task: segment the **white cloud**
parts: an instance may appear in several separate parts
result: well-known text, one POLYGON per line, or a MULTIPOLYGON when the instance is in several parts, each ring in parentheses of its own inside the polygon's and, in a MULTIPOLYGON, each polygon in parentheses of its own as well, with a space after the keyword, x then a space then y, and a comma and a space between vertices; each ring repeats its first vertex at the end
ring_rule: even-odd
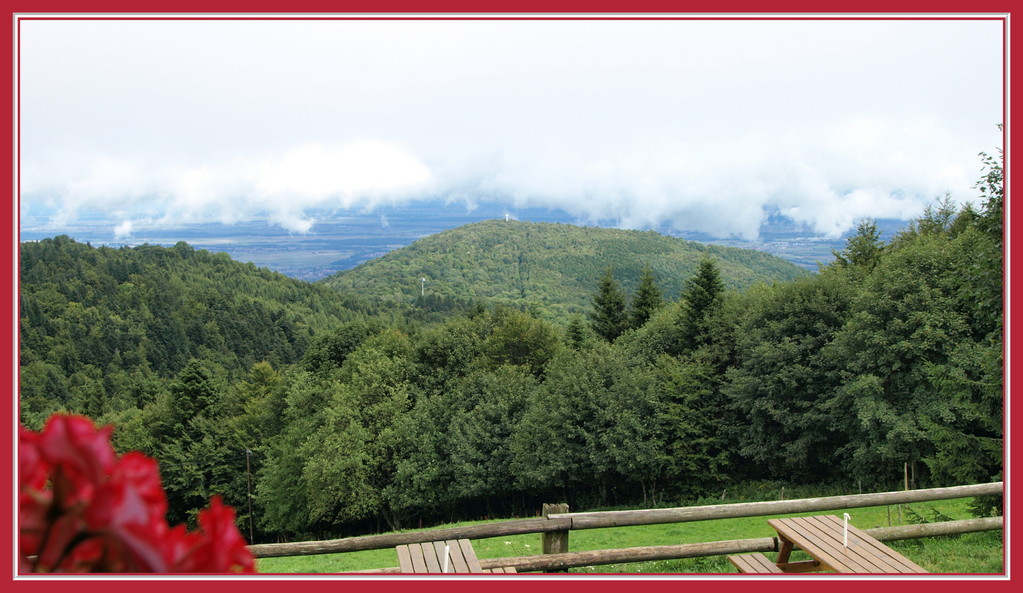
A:
MULTIPOLYGON (((57 209, 52 225, 68 224, 81 211, 101 212, 150 218, 153 212, 161 212, 157 223, 164 225, 186 222, 216 221, 228 224, 265 216, 274 224, 296 233, 309 233, 315 221, 305 213, 312 208, 372 209, 379 205, 401 203, 425 191, 432 180, 430 170, 414 156, 399 147, 376 141, 360 141, 331 147, 315 144, 298 146, 281 154, 246 160, 240 158, 191 168, 152 166, 147 168, 135 159, 104 156, 95 160, 80 179, 72 179, 63 186, 29 185, 26 194, 46 193, 57 209)), ((130 230, 130 220, 121 225, 130 230)))
POLYGON ((417 157, 399 147, 380 141, 361 141, 334 147, 327 147, 317 144, 304 145, 291 150, 281 157, 261 161, 256 174, 255 192, 259 199, 267 201, 287 200, 308 206, 319 206, 329 198, 336 199, 339 207, 348 208, 370 205, 376 200, 401 198, 412 192, 423 191, 431 179, 431 172, 417 157))
POLYGON ((977 152, 998 146, 1002 96, 1001 25, 998 21, 893 20, 522 21, 27 21, 21 25, 22 211, 49 210, 54 227, 72 223, 81 212, 107 213, 112 221, 159 222, 248 220, 258 216, 299 234, 312 230, 314 210, 365 210, 437 197, 470 211, 480 202, 562 209, 582 220, 638 228, 666 225, 720 235, 755 236, 766 213, 777 210, 826 234, 840 234, 861 216, 910 218, 948 191, 956 201, 970 199, 979 167, 977 152))
POLYGON ((113 235, 114 239, 118 241, 123 241, 132 238, 134 223, 130 220, 126 220, 115 227, 113 235))

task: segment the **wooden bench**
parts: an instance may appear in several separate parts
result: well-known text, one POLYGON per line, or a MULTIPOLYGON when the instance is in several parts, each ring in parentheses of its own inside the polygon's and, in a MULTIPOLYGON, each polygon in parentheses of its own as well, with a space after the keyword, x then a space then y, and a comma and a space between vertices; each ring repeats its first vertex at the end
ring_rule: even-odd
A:
POLYGON ((732 555, 728 556, 728 560, 742 573, 751 573, 766 574, 771 573, 784 574, 784 572, 777 564, 762 553, 751 553, 753 554, 732 555))
POLYGON ((396 547, 401 573, 516 573, 515 567, 500 567, 485 569, 481 567, 470 542, 466 539, 460 539, 400 545, 396 547))
POLYGON ((779 550, 776 563, 785 573, 827 570, 844 573, 885 574, 908 573, 927 573, 924 569, 863 531, 849 524, 847 533, 844 521, 833 514, 820 516, 772 519, 767 522, 779 533, 779 550), (814 561, 789 563, 789 555, 796 546, 811 555, 814 561))

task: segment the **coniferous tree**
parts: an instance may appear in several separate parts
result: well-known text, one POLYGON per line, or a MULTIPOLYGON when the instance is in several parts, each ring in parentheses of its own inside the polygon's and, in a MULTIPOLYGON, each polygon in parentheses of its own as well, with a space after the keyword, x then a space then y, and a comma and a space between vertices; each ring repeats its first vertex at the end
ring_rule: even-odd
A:
POLYGON ((660 288, 656 285, 654 276, 652 271, 648 266, 644 266, 640 280, 630 308, 631 324, 634 328, 642 327, 654 313, 663 307, 664 303, 663 294, 660 288))
POLYGON ((218 401, 219 394, 209 371, 200 361, 192 359, 178 375, 176 380, 169 387, 169 411, 173 416, 174 427, 170 430, 179 434, 189 431, 188 422, 218 401))
POLYGON ((570 320, 566 330, 566 334, 567 344, 574 349, 578 350, 586 343, 589 331, 581 315, 574 315, 570 320))
POLYGON ((695 276, 689 279, 682 296, 683 304, 680 322, 680 334, 681 342, 680 347, 682 351, 690 351, 708 342, 708 319, 714 308, 719 305, 724 288, 717 265, 710 258, 702 260, 695 276))
POLYGON ((613 277, 613 272, 611 268, 607 268, 599 281, 597 292, 592 298, 593 309, 590 315, 591 319, 591 326, 594 332, 609 342, 613 342, 617 338, 628 328, 628 319, 625 296, 613 277))

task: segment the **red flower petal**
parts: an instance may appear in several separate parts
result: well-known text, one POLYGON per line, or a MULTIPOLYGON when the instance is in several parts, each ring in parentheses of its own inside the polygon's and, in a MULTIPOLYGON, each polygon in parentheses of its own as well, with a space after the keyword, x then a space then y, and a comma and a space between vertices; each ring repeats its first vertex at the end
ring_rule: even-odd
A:
POLYGON ((199 513, 200 532, 187 533, 183 525, 170 529, 166 522, 167 503, 156 461, 136 452, 117 457, 109 443, 112 427, 96 428, 88 418, 58 414, 51 417, 40 434, 21 428, 19 438, 19 570, 24 571, 113 572, 255 572, 255 563, 236 524, 233 508, 223 505, 218 495, 213 498, 210 508, 199 513), (27 559, 32 555, 38 556, 34 563, 27 559))
POLYGON ((41 572, 51 572, 58 569, 65 560, 71 544, 84 529, 80 518, 71 514, 63 514, 55 520, 46 532, 42 540, 42 548, 39 552, 35 570, 41 572))
POLYGON ((39 438, 39 451, 44 461, 54 468, 53 485, 55 501, 65 509, 90 500, 95 490, 114 466, 116 456, 109 442, 112 427, 107 426, 97 430, 89 418, 55 413, 47 422, 39 438))
POLYGON ((166 531, 165 515, 167 510, 167 503, 161 484, 156 461, 137 452, 132 452, 121 457, 118 461, 109 477, 97 489, 91 504, 86 512, 86 517, 90 528, 98 531, 117 525, 163 523, 162 531, 166 531))
POLYGON ((47 463, 43 460, 39 447, 39 435, 19 425, 19 447, 18 451, 19 461, 19 485, 22 489, 29 488, 37 490, 42 490, 46 483, 50 469, 47 463))
POLYGON ((255 572, 255 563, 243 537, 234 522, 235 514, 233 508, 222 504, 220 495, 213 497, 209 508, 199 512, 198 519, 201 531, 197 535, 199 540, 189 542, 191 546, 185 555, 180 558, 172 570, 176 572, 200 572, 213 573, 236 572, 255 572))

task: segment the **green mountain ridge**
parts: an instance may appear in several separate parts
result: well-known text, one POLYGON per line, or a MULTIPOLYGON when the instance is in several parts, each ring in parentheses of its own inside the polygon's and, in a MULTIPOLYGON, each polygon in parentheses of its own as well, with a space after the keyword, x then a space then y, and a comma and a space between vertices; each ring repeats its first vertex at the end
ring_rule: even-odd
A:
POLYGON ((23 421, 36 425, 55 409, 72 409, 98 417, 110 410, 147 403, 164 382, 178 373, 194 357, 220 366, 226 374, 247 372, 255 362, 267 360, 279 365, 295 363, 302 357, 317 331, 364 317, 359 305, 328 289, 231 259, 227 254, 196 250, 183 241, 171 248, 148 245, 130 248, 95 247, 60 236, 20 245, 20 282, 19 357, 21 369, 21 413, 23 421))
POLYGON ((386 302, 413 302, 419 297, 484 301, 536 308, 556 317, 587 312, 599 277, 607 267, 613 267, 615 278, 628 293, 636 289, 644 266, 649 266, 668 299, 676 298, 703 258, 713 258, 727 288, 742 289, 759 282, 787 281, 807 274, 804 270, 776 256, 752 250, 703 244, 662 235, 656 232, 573 226, 568 224, 491 220, 463 226, 422 238, 410 245, 318 282, 340 292, 386 302))

